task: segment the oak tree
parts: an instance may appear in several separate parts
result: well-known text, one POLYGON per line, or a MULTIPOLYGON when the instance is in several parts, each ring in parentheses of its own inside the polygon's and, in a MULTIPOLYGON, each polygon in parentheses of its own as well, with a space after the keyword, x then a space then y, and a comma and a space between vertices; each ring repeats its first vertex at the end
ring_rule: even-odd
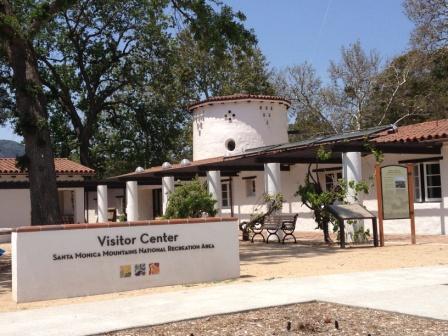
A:
MULTIPOLYGON (((74 1, 65 0, 43 1, 35 2, 0 0, 0 58, 3 70, 2 85, 9 84, 7 91, 14 94, 15 105, 13 109, 17 124, 17 129, 24 138, 25 148, 25 154, 20 161, 22 168, 27 169, 30 183, 31 209, 31 224, 53 224, 61 221, 56 183, 56 178, 53 153, 48 126, 48 117, 47 102, 42 79, 38 66, 39 58, 35 43, 40 33, 53 22, 56 16, 70 6, 74 1)), ((2 87, 3 97, 6 90, 2 87)))

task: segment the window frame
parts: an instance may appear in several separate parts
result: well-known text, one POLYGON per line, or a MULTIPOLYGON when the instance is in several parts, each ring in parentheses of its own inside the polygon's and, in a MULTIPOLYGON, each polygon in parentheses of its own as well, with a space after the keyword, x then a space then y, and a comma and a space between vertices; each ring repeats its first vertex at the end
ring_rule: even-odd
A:
POLYGON ((418 177, 416 180, 415 170, 413 171, 414 183, 415 184, 414 189, 414 203, 422 203, 441 202, 443 197, 438 198, 428 197, 428 190, 431 188, 440 188, 440 192, 442 196, 442 183, 438 186, 428 186, 427 180, 428 176, 437 176, 441 177, 440 161, 429 161, 420 163, 414 165, 414 167, 418 167, 418 177), (428 174, 428 170, 427 166, 434 164, 439 165, 439 174, 428 174), (418 198, 415 196, 417 195, 416 188, 418 190, 420 197, 418 198))
POLYGON ((328 189, 327 176, 331 176, 332 180, 332 186, 334 187, 338 180, 343 178, 342 174, 342 170, 336 170, 338 171, 326 172, 324 173, 325 187, 325 191, 331 191, 328 189), (339 174, 339 178, 338 176, 339 174))
POLYGON ((222 181, 221 184, 221 205, 223 209, 230 209, 231 205, 230 204, 230 181, 222 181), (224 197, 224 195, 226 192, 227 197, 224 197), (223 204, 225 203, 226 200, 227 205, 223 204), (225 189, 224 187, 225 185, 225 189))
POLYGON ((253 178, 247 178, 246 177, 245 182, 246 198, 255 197, 256 197, 256 179, 255 177, 253 178))
POLYGON ((429 186, 427 182, 428 175, 429 176, 437 176, 441 179, 440 163, 438 162, 425 162, 424 164, 423 162, 424 172, 424 183, 425 197, 428 203, 429 202, 440 202, 442 201, 442 197, 438 198, 427 197, 428 194, 429 196, 428 190, 431 188, 439 188, 440 190, 440 195, 442 195, 442 184, 440 180, 440 186, 429 186), (434 164, 438 164, 439 166, 439 174, 428 174, 427 167, 428 165, 432 165, 434 164))

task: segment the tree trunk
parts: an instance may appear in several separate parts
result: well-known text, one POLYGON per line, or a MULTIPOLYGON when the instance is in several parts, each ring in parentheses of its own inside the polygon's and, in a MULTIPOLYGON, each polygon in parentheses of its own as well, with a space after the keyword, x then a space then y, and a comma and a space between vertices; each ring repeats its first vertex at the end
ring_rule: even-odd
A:
POLYGON ((25 140, 25 154, 24 167, 28 169, 30 188, 31 210, 31 225, 41 225, 61 223, 54 159, 48 126, 48 118, 45 95, 42 90, 42 83, 38 73, 37 62, 31 44, 27 41, 18 36, 12 36, 5 42, 8 59, 13 71, 14 84, 16 91, 16 102, 18 126, 25 140))
POLYGON ((333 243, 333 242, 330 236, 329 229, 329 223, 327 222, 323 222, 322 224, 322 228, 324 235, 324 239, 325 243, 333 243))
POLYGON ((91 136, 90 132, 87 131, 85 127, 84 127, 81 132, 78 138, 79 139, 80 159, 80 163, 90 168, 98 168, 93 165, 93 162, 90 151, 90 140, 92 136, 91 136))

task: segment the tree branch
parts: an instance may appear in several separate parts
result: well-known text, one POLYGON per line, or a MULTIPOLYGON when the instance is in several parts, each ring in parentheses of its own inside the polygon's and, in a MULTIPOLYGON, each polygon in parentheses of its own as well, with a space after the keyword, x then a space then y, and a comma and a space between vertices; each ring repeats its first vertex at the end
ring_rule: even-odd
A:
POLYGON ((77 0, 54 0, 51 2, 47 1, 41 4, 39 4, 32 15, 34 18, 31 23, 28 32, 28 36, 32 37, 38 33, 42 27, 48 22, 58 13, 65 10, 77 2, 77 0))

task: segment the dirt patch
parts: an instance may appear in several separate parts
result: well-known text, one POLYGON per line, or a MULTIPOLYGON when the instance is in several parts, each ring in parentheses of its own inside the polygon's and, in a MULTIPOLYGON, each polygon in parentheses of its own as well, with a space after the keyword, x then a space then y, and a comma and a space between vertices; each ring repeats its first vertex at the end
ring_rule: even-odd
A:
POLYGON ((183 335, 199 336, 204 335, 249 335, 253 336, 276 335, 336 335, 340 336, 367 335, 377 336, 382 335, 388 336, 399 335, 429 335, 439 336, 448 335, 448 322, 422 318, 408 315, 320 302, 307 303, 277 307, 232 314, 214 316, 198 319, 172 323, 150 327, 132 329, 102 334, 109 336, 118 336, 183 335))
MULTIPOLYGON (((408 245, 408 237, 394 236, 395 240, 387 239, 388 245, 383 248, 374 248, 369 246, 359 247, 352 247, 342 250, 336 246, 327 246, 321 242, 321 233, 297 233, 298 244, 260 243, 240 242, 241 275, 239 279, 224 281, 218 284, 223 285, 230 283, 247 282, 278 278, 312 276, 332 274, 381 270, 397 268, 439 265, 448 265, 448 236, 418 236, 418 245, 408 245)), ((8 253, 0 259, 0 311, 12 311, 75 303, 80 303, 165 292, 218 285, 215 283, 170 286, 91 296, 20 304, 13 303, 11 295, 11 257, 9 244, 0 244, 0 248, 5 249, 8 253)))

